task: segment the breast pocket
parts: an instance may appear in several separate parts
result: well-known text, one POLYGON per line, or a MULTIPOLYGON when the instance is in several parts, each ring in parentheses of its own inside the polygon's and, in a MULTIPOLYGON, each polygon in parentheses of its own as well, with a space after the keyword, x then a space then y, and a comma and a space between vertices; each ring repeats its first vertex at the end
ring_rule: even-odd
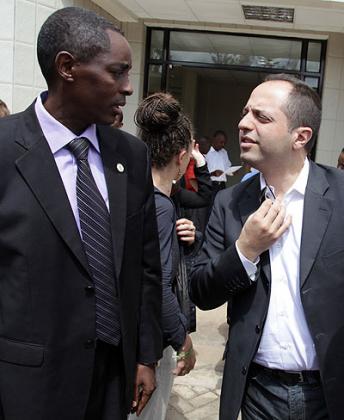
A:
POLYGON ((337 250, 323 256, 322 260, 325 266, 330 269, 336 266, 342 265, 342 269, 344 272, 344 249, 340 249, 342 250, 337 250))
POLYGON ((26 343, 2 337, 0 337, 0 361, 21 365, 26 366, 31 366, 33 367, 42 365, 44 358, 44 347, 40 345, 36 344, 26 343))

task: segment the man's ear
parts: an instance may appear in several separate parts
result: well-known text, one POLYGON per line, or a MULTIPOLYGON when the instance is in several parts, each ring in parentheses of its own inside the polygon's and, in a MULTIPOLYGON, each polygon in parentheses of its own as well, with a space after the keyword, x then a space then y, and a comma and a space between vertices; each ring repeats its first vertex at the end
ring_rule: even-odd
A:
POLYGON ((311 140, 313 133, 312 129, 309 127, 299 127, 295 129, 295 133, 294 148, 296 149, 300 149, 305 147, 307 143, 311 140))
POLYGON ((75 66, 76 62, 74 56, 70 53, 66 51, 61 51, 56 55, 55 60, 55 64, 58 77, 62 78, 64 81, 69 82, 74 82, 73 66, 75 66))

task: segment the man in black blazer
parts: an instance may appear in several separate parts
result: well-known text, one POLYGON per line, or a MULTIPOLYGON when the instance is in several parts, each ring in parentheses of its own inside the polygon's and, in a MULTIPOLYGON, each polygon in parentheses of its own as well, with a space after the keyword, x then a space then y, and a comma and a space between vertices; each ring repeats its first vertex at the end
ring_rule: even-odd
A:
MULTIPOLYGON (((124 132, 110 127, 119 108, 125 105, 127 95, 133 93, 128 74, 131 67, 131 53, 129 45, 120 31, 109 22, 92 12, 79 8, 66 8, 57 11, 43 24, 37 42, 38 58, 49 88, 26 111, 1 119, 0 135, 0 418, 16 420, 91 420, 124 419, 132 407, 140 413, 155 387, 155 364, 161 356, 162 342, 160 325, 161 297, 160 262, 150 165, 145 145, 136 138, 124 132), (109 226, 106 233, 110 239, 107 266, 111 273, 108 284, 99 265, 104 264, 104 253, 100 251, 99 243, 91 244, 99 255, 96 265, 86 244, 86 232, 80 205, 79 159, 92 170, 87 179, 92 185, 92 192, 98 196, 109 226), (76 158, 68 143, 75 138, 81 138, 88 146, 88 157, 76 158), (119 324, 119 331, 114 331, 106 312, 119 324), (108 337, 103 334, 108 324, 108 337), (102 289, 101 280, 109 289, 102 289)), ((90 223, 91 229, 105 228, 98 220, 98 227, 90 223)), ((102 211, 91 207, 96 217, 102 211)))
POLYGON ((242 420, 273 419, 342 419, 344 410, 344 323, 343 310, 344 288, 344 245, 342 232, 344 224, 344 177, 341 171, 311 162, 307 158, 319 129, 321 114, 320 100, 316 93, 304 83, 288 75, 272 75, 263 83, 254 89, 245 107, 239 124, 241 159, 261 172, 248 180, 218 194, 208 226, 202 252, 193 270, 190 288, 193 301, 202 309, 213 309, 231 300, 229 339, 226 346, 220 413, 221 420, 236 420, 241 408, 242 420))

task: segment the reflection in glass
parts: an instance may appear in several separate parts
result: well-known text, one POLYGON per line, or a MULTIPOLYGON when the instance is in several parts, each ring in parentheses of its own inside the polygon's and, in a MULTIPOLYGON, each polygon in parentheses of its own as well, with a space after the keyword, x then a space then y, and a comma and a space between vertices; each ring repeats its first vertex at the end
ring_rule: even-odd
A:
POLYGON ((148 81, 148 85, 147 94, 149 95, 153 93, 157 92, 161 90, 161 86, 162 66, 160 65, 151 65, 149 66, 148 81))
POLYGON ((163 58, 163 40, 164 32, 160 30, 153 30, 151 33, 151 42, 150 55, 150 59, 158 60, 162 60, 163 58))
POLYGON ((319 86, 319 78, 313 77, 305 77, 305 82, 311 87, 315 90, 317 91, 319 86))
POLYGON ((170 59, 176 61, 226 65, 232 65, 294 70, 300 70, 302 41, 293 40, 275 39, 255 37, 201 33, 190 33, 182 32, 171 32, 170 43, 170 59))
POLYGON ((306 71, 315 72, 319 72, 320 70, 321 47, 321 42, 309 42, 308 47, 307 60, 306 67, 306 71))

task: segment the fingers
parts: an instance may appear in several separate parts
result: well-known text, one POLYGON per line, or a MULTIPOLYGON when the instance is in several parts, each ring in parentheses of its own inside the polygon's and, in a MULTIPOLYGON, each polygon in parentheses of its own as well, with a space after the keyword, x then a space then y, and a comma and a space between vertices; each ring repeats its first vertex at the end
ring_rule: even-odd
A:
POLYGON ((146 383, 148 384, 141 384, 143 385, 139 387, 139 399, 138 399, 136 412, 137 416, 139 416, 151 397, 155 389, 155 385, 151 383, 146 383))
POLYGON ((188 224, 193 224, 192 221, 186 218, 181 218, 176 221, 176 226, 188 224))
POLYGON ((177 366, 176 367, 173 371, 173 374, 177 376, 184 376, 188 374, 193 368, 195 363, 193 363, 191 359, 187 361, 185 360, 181 360, 177 362, 177 366))
POLYGON ((150 394, 143 390, 142 392, 141 399, 140 399, 137 407, 137 411, 136 412, 137 416, 139 416, 144 408, 148 402, 150 398, 152 393, 150 393, 150 394))
POLYGON ((195 240, 195 233, 196 229, 192 221, 191 221, 187 219, 184 218, 177 220, 176 225, 177 234, 180 240, 189 242, 195 240))
POLYGON ((291 218, 286 216, 286 210, 280 199, 276 199, 273 203, 270 199, 264 201, 257 211, 248 218, 242 230, 237 242, 237 246, 242 254, 251 261, 255 261, 260 254, 268 249, 284 234, 291 224, 291 218))
POLYGON ((286 218, 286 210, 283 204, 277 199, 269 208, 268 212, 266 214, 264 221, 266 230, 268 234, 270 234, 277 239, 285 232, 290 225, 291 221, 291 217, 290 216, 286 218))
POLYGON ((286 216, 276 233, 278 236, 278 237, 282 236, 289 227, 290 226, 292 221, 292 217, 289 215, 287 216, 286 216))

